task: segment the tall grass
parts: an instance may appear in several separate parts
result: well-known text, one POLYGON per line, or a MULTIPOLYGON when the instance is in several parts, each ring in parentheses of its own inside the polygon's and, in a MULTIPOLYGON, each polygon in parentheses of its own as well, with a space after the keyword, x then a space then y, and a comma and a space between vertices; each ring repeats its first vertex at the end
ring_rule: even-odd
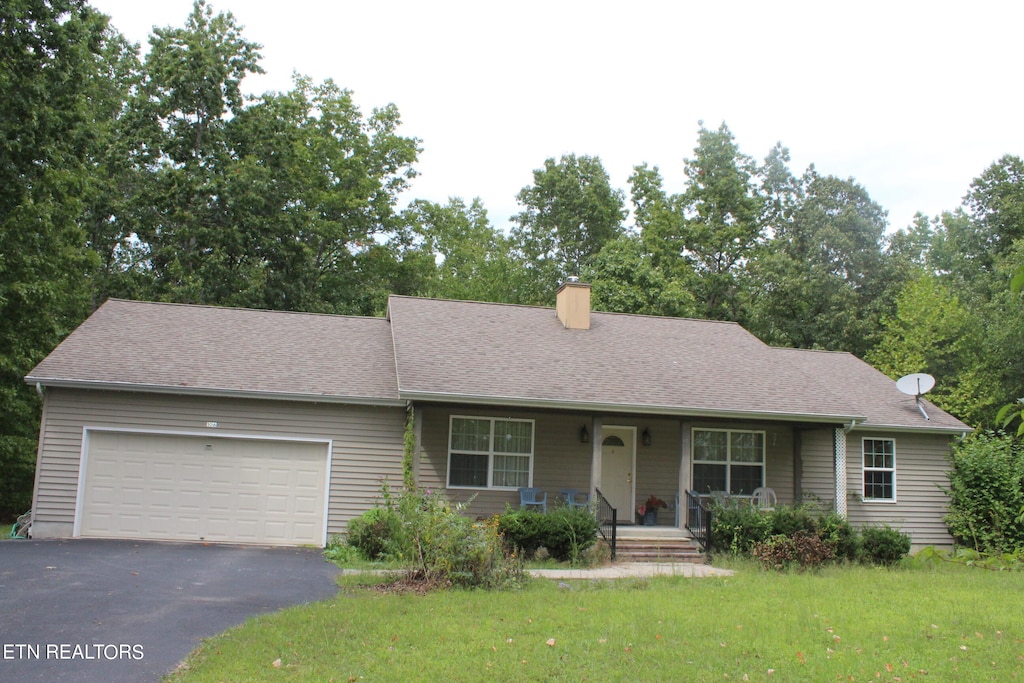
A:
POLYGON ((449 591, 426 594, 384 594, 346 585, 335 599, 253 620, 203 644, 173 681, 273 680, 328 681, 896 681, 1008 681, 1024 679, 1024 616, 1018 598, 1024 588, 1024 573, 1002 573, 956 567, 912 571, 850 567, 805 574, 767 573, 751 568, 727 578, 691 579, 673 577, 609 582, 573 582, 569 587, 537 578, 522 592, 449 591))

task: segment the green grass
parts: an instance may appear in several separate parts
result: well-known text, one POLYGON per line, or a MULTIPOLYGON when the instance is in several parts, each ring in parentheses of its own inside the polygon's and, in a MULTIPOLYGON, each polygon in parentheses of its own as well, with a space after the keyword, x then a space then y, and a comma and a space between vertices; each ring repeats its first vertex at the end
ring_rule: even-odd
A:
POLYGON ((346 583, 335 599, 258 618, 205 642, 171 680, 176 681, 708 681, 1011 681, 1024 679, 1024 612, 1020 608, 1024 574, 952 567, 911 570, 833 568, 814 574, 774 574, 747 567, 733 577, 703 579, 665 578, 608 582, 579 581, 566 590, 553 581, 536 579, 522 592, 447 591, 424 594, 380 594, 346 583))

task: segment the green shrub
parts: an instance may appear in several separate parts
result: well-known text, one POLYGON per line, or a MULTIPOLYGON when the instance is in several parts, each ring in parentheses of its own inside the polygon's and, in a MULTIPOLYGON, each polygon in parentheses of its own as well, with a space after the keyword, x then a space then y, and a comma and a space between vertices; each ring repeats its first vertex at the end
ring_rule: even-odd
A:
POLYGON ((834 550, 835 559, 842 560, 855 561, 859 559, 861 552, 861 537, 845 518, 831 510, 818 519, 818 533, 822 540, 831 545, 834 550))
POLYGON ((548 514, 547 529, 543 544, 551 556, 560 561, 568 562, 573 565, 579 564, 584 552, 596 543, 599 527, 599 523, 594 514, 587 508, 573 507, 556 507, 548 514))
POLYGON ((528 559, 534 557, 538 549, 543 546, 547 532, 548 516, 533 510, 512 510, 507 508, 505 512, 497 517, 497 526, 498 532, 504 540, 509 551, 518 553, 528 559))
POLYGON ((327 560, 341 566, 343 566, 351 564, 361 557, 362 553, 355 547, 347 542, 347 540, 334 534, 329 540, 327 545, 324 550, 324 555, 327 560))
POLYGON ((574 507, 556 507, 546 514, 530 510, 508 510, 497 517, 496 526, 508 549, 517 551, 522 557, 531 558, 543 546, 554 559, 576 565, 581 563, 586 556, 588 550, 596 544, 600 524, 590 509, 574 507))
POLYGON ((377 507, 369 510, 359 517, 350 520, 347 529, 347 543, 359 551, 364 558, 370 560, 384 559, 393 555, 400 554, 402 543, 402 520, 397 511, 391 507, 377 507))
POLYGON ((396 496, 392 495, 386 482, 382 485, 383 503, 349 522, 347 542, 369 559, 390 559, 402 565, 411 578, 436 586, 452 585, 489 588, 518 586, 524 578, 521 560, 506 556, 496 524, 478 525, 461 513, 466 504, 453 506, 440 495, 418 489, 404 490, 396 496))
POLYGON ((903 533, 886 525, 875 527, 866 527, 861 530, 862 546, 862 559, 869 563, 887 566, 894 565, 910 552, 911 544, 910 537, 903 533))
POLYGON ((744 500, 736 499, 725 499, 712 502, 712 551, 728 552, 735 555, 748 554, 756 544, 765 541, 772 532, 771 515, 760 511, 744 500))
POLYGON ((771 534, 791 536, 799 532, 818 533, 820 513, 816 515, 816 509, 803 505, 794 506, 780 505, 768 514, 771 526, 771 534))
POLYGON ((950 486, 946 491, 950 497, 949 512, 945 519, 949 531, 957 542, 984 553, 1005 553, 1024 549, 1024 448, 1010 437, 989 432, 970 436, 954 448, 949 475, 950 486))
POLYGON ((0 435, 0 477, 0 521, 13 521, 31 508, 35 470, 36 440, 13 436, 0 435))

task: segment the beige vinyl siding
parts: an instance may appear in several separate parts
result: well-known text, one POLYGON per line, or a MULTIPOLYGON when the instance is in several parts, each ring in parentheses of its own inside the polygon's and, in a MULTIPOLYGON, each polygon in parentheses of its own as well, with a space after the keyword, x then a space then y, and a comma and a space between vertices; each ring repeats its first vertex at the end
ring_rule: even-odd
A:
POLYGON ((805 430, 801 432, 801 457, 802 467, 801 494, 804 502, 818 501, 829 508, 834 507, 835 494, 834 447, 834 428, 805 430))
MULTIPOLYGON (((605 426, 636 426, 636 463, 635 482, 636 504, 642 504, 651 494, 667 502, 668 508, 659 512, 658 521, 660 526, 675 525, 675 497, 679 490, 681 454, 681 432, 680 421, 675 419, 657 419, 645 420, 634 417, 618 418, 614 416, 602 418, 605 426), (651 433, 651 446, 644 446, 641 438, 646 428, 651 433)), ((635 511, 620 511, 618 515, 619 521, 632 522, 636 520, 635 511)), ((680 504, 685 505, 685 496, 680 504)))
POLYGON ((343 533, 348 520, 368 509, 379 495, 382 478, 400 482, 405 413, 401 408, 166 395, 48 388, 45 400, 46 415, 41 431, 40 460, 34 502, 34 532, 39 536, 70 536, 73 528, 84 427, 99 427, 195 434, 273 436, 329 440, 333 442, 328 509, 328 534, 343 533), (217 422, 217 428, 207 428, 207 422, 217 422))
POLYGON ((848 518, 856 526, 886 523, 909 534, 914 546, 941 545, 952 545, 953 541, 943 521, 948 507, 948 498, 939 487, 948 487, 947 471, 949 467, 950 437, 905 433, 891 433, 856 430, 847 435, 848 518), (863 438, 893 439, 895 448, 896 501, 863 501, 862 442, 863 438))
POLYGON ((556 502, 561 487, 588 490, 590 482, 591 444, 580 444, 579 429, 586 421, 589 429, 589 418, 565 414, 515 410, 515 411, 467 406, 442 406, 416 405, 422 424, 417 482, 422 486, 434 490, 446 491, 450 500, 457 502, 473 501, 467 510, 468 515, 483 517, 502 512, 507 504, 518 507, 519 496, 517 491, 455 488, 447 490, 448 447, 450 416, 497 417, 534 420, 533 485, 548 491, 548 506, 556 502))

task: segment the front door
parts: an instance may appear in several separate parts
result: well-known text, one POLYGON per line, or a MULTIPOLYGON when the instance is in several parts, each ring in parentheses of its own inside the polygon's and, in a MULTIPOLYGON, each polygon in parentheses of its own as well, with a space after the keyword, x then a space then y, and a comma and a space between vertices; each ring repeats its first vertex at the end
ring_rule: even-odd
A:
POLYGON ((634 487, 635 457, 635 428, 627 427, 603 427, 601 435, 602 440, 601 455, 601 489, 611 506, 618 510, 617 518, 619 523, 632 523, 634 518, 633 514, 635 491, 634 487))

